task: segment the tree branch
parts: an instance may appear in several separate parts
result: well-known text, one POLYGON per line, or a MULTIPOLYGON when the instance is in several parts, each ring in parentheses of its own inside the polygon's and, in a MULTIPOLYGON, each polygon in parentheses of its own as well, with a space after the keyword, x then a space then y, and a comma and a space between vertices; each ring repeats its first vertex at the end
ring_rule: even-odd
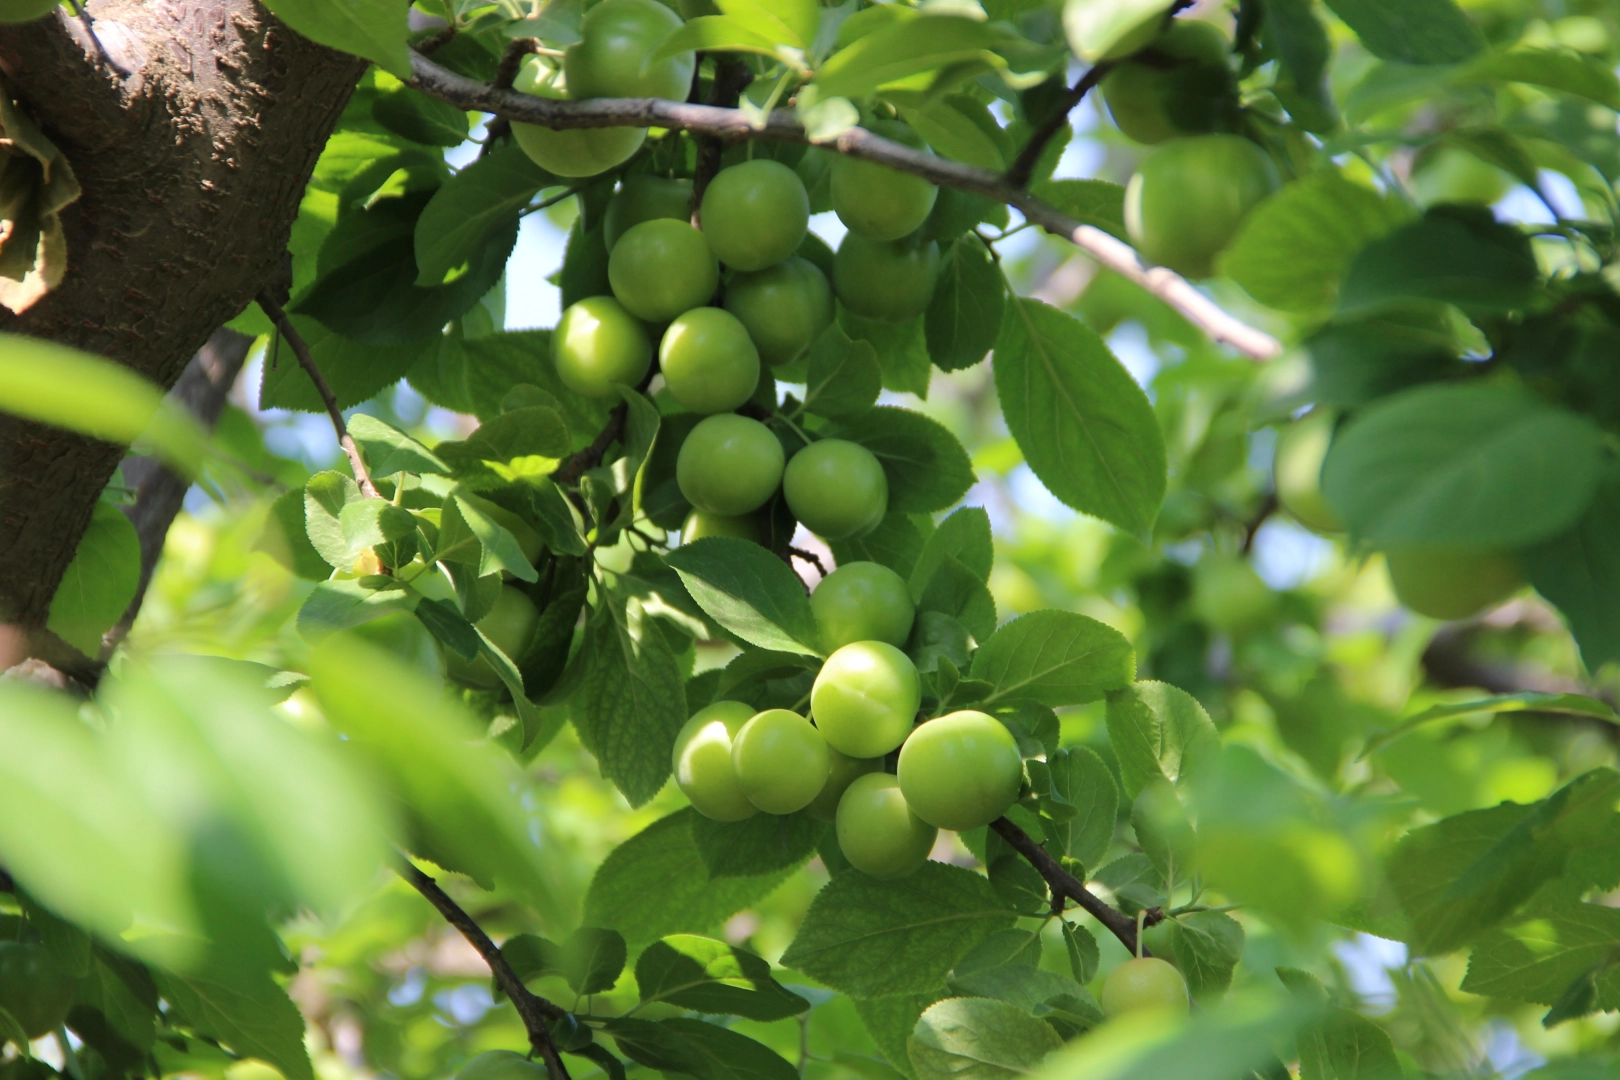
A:
MULTIPOLYGON (((984 196, 1009 205, 1053 235, 1069 240, 1098 262, 1164 300, 1215 341, 1224 343, 1257 360, 1275 358, 1283 346, 1272 336, 1229 315, 1188 282, 1167 268, 1145 266, 1129 245, 1099 229, 1077 221, 992 172, 918 151, 856 126, 826 145, 827 149, 924 177, 932 182, 984 196)), ((506 91, 458 75, 417 54, 412 54, 413 76, 408 85, 467 110, 476 110, 557 129, 639 126, 684 130, 721 139, 761 138, 809 144, 803 129, 786 109, 774 110, 763 127, 755 129, 740 110, 657 99, 600 98, 581 101, 558 101, 506 91)))
POLYGON ((575 483, 586 472, 600 464, 609 446, 622 434, 627 419, 628 403, 622 402, 612 410, 603 429, 591 445, 571 456, 552 475, 553 482, 563 485, 575 483))
POLYGON ((369 498, 379 497, 357 446, 348 432, 341 411, 337 405, 335 396, 316 365, 308 347, 280 304, 271 296, 268 290, 260 290, 256 301, 276 326, 281 337, 285 339, 321 397, 343 450, 347 456, 362 494, 369 498))
MULTIPOLYGON (((709 106, 734 110, 739 102, 741 92, 752 82, 752 74, 745 65, 733 57, 723 55, 715 58, 714 73, 707 100, 709 106)), ((698 149, 691 204, 692 218, 695 223, 700 223, 701 201, 708 185, 720 169, 723 152, 722 140, 712 136, 701 136, 698 140, 698 149)))
POLYGON ((475 921, 433 879, 408 861, 396 871, 432 904, 446 920, 474 947, 489 966, 498 985, 513 1003, 526 1030, 533 1048, 543 1060, 552 1080, 570 1080, 552 1039, 548 1022, 567 1019, 572 1015, 550 1001, 531 992, 512 969, 498 947, 475 921))
POLYGON ((1006 172, 1004 177, 1006 182, 1018 188, 1026 187, 1041 156, 1049 142, 1069 123, 1069 114, 1114 66, 1111 60, 1095 64, 1080 77, 1049 116, 1037 127, 1006 172))
POLYGON ((790 546, 787 550, 787 554, 814 565, 824 579, 829 572, 815 552, 809 551, 796 547, 790 546))
MULTIPOLYGON (((1135 920, 1109 905, 1087 889, 1082 881, 1067 871, 1047 852, 1008 818, 1002 817, 991 823, 990 828, 1027 860, 1045 879, 1055 899, 1067 896, 1100 922, 1135 956, 1138 950, 1135 920)), ((1154 925, 1163 920, 1162 914, 1150 911, 1144 925, 1154 925)), ((1143 957, 1153 955, 1143 947, 1140 953, 1143 957)))

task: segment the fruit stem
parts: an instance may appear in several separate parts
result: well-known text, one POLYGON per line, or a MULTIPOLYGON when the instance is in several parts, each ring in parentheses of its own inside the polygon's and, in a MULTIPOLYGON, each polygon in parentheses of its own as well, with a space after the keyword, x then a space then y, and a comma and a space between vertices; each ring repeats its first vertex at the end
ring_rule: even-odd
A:
POLYGON ((1146 914, 1146 909, 1139 909, 1136 918, 1136 946, 1135 955, 1137 959, 1143 959, 1143 933, 1146 914))

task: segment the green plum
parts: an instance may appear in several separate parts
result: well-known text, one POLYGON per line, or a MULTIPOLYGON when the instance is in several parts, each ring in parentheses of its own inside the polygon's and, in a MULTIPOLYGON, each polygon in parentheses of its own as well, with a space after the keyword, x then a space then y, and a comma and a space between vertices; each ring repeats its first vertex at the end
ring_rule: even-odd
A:
POLYGON ((1192 608, 1204 622, 1219 629, 1238 632, 1253 628, 1265 622, 1276 609, 1277 597, 1246 560, 1212 553, 1201 559, 1194 568, 1192 608))
POLYGON ((910 809, 895 777, 885 773, 871 773, 857 778, 848 787, 838 805, 835 829, 840 850, 855 868, 875 878, 891 880, 907 876, 925 864, 937 838, 938 830, 919 819, 910 809))
POLYGON ((826 659, 812 686, 811 715, 831 748, 855 758, 877 758, 899 747, 912 731, 921 702, 921 680, 913 663, 900 649, 880 641, 859 641, 839 648, 826 659))
MULTIPOLYGON (((476 624, 490 642, 515 663, 521 663, 531 641, 539 619, 538 609, 528 595, 515 587, 507 585, 502 587, 491 608, 476 624)), ((503 681, 482 654, 470 661, 447 649, 444 653, 446 673, 449 677, 468 686, 491 689, 501 686, 503 681)))
POLYGON ((757 514, 747 514, 731 516, 716 515, 693 510, 686 519, 681 531, 681 543, 690 543, 702 538, 714 536, 741 539, 763 544, 764 534, 757 514))
POLYGON ((41 1037, 56 1030, 63 1023, 74 1000, 74 978, 58 965, 44 945, 28 942, 0 941, 0 1007, 10 1013, 30 1039, 41 1037))
MULTIPOLYGON (((840 154, 831 163, 831 194, 833 206, 839 218, 852 232, 873 241, 894 241, 917 230, 927 218, 938 195, 938 187, 923 178, 880 164, 840 154)), ((873 133, 917 150, 928 152, 928 146, 915 131, 901 121, 883 120, 864 125, 873 133)))
POLYGON ((756 510, 772 497, 783 477, 784 452, 775 435, 759 421, 733 414, 720 414, 703 419, 688 435, 677 455, 677 484, 685 499, 701 512, 735 517, 756 510))
POLYGON ((773 709, 759 713, 744 723, 732 740, 732 758, 737 777, 750 802, 764 812, 780 815, 792 813, 810 805, 821 791, 830 775, 831 762, 826 739, 802 716, 787 709, 773 709))
POLYGON ((1334 533, 1344 530, 1342 519, 1325 498, 1321 486, 1321 469, 1334 433, 1335 418, 1330 410, 1318 408, 1284 428, 1278 438, 1274 459, 1274 486, 1279 504, 1301 524, 1317 533, 1334 533))
POLYGON ((898 647, 904 646, 910 635, 915 617, 915 606, 906 581, 892 569, 875 562, 857 561, 839 566, 816 586, 810 601, 824 647, 832 651, 857 641, 880 641, 898 647))
POLYGON ((679 15, 657 0, 604 0, 586 12, 580 30, 581 40, 566 49, 563 65, 568 85, 576 98, 613 97, 650 97, 684 101, 690 92, 696 57, 689 51, 649 64, 648 56, 667 36, 683 24, 679 15))
POLYGON ((922 820, 939 828, 964 831, 988 824, 1004 814, 1018 797, 1024 773, 1016 739, 1002 723, 981 711, 963 710, 933 719, 916 728, 901 748, 897 770, 900 786, 912 811, 922 820))
POLYGON ((746 402, 757 388, 760 371, 760 356, 744 325, 733 315, 718 307, 696 307, 681 314, 667 327, 660 345, 660 367, 670 394, 681 407, 702 414, 729 412, 746 402))
POLYGON ((718 283, 718 264, 703 234, 685 221, 662 218, 636 224, 621 236, 609 256, 608 277, 614 296, 635 316, 649 322, 666 322, 689 310, 709 303, 718 283))
POLYGON ((692 185, 690 180, 667 178, 643 174, 624 177, 619 190, 609 202, 603 217, 603 241, 610 252, 621 236, 632 227, 648 220, 666 219, 690 221, 692 185))
POLYGON ((795 252, 808 230, 809 199, 802 182, 793 170, 774 160, 760 159, 735 165, 720 171, 704 192, 701 214, 702 229, 719 260, 736 271, 752 272, 778 264, 795 252))
POLYGON ((455 1076, 455 1080, 545 1080, 547 1074, 543 1066, 515 1052, 504 1050, 491 1050, 478 1054, 468 1061, 455 1076))
MULTIPOLYGON (((528 157, 542 168, 558 176, 573 177, 594 176, 626 161, 641 147, 646 137, 645 129, 628 127, 557 130, 534 124, 512 123, 512 130, 515 140, 528 157)), ((566 100, 570 97, 559 84, 556 71, 537 57, 530 57, 523 65, 514 83, 514 90, 556 100, 566 100)))
POLYGON ((828 540, 840 540, 862 534, 875 527, 887 511, 888 491, 887 476, 875 455, 859 444, 841 439, 821 439, 800 450, 787 464, 783 479, 784 496, 794 517, 810 531, 828 540))
POLYGON ((751 706, 736 701, 719 701, 695 712, 678 734, 673 753, 673 770, 676 783, 698 812, 714 820, 726 822, 744 820, 759 811, 745 794, 732 761, 733 742, 739 730, 756 712, 751 706))
POLYGON ((1518 563, 1507 553, 1447 547, 1405 547, 1385 551, 1386 565, 1395 594, 1402 604, 1414 611, 1432 618, 1447 620, 1467 618, 1506 599, 1524 585, 1518 563))
POLYGON ((1222 32, 1210 23, 1193 19, 1175 20, 1145 51, 1116 65, 1101 82, 1102 95, 1117 126, 1126 136, 1142 144, 1157 144, 1179 136, 1202 134, 1231 127, 1236 118, 1238 100, 1236 84, 1227 62, 1231 45, 1222 32))
POLYGON ((1277 188, 1279 181, 1275 164, 1257 144, 1236 135, 1216 134, 1171 140, 1159 146, 1144 158, 1126 188, 1125 221, 1130 236, 1142 258, 1196 279, 1213 274, 1217 257, 1233 238, 1249 212, 1277 188))
POLYGON ((560 380, 572 391, 591 398, 617 397, 621 387, 635 387, 646 376, 652 362, 652 345, 642 324, 613 297, 595 296, 575 302, 564 312, 551 338, 553 360, 560 380))
POLYGON ((940 270, 940 251, 935 241, 920 242, 911 238, 894 242, 873 241, 851 231, 842 240, 835 256, 834 283, 837 296, 852 312, 870 318, 904 322, 927 310, 940 270))
POLYGON ((834 821, 841 798, 851 783, 860 776, 882 770, 882 759, 860 759, 847 756, 829 746, 830 774, 822 790, 807 809, 814 816, 825 821, 834 821))
POLYGON ((1180 972, 1171 963, 1156 957, 1127 959, 1108 974, 1100 996, 1100 1003, 1106 1016, 1112 1019, 1130 1013, 1150 1010, 1185 1016, 1191 1007, 1186 983, 1180 972))
POLYGON ((824 273, 803 257, 792 256, 774 266, 757 272, 734 274, 727 283, 723 306, 743 323, 757 347, 762 361, 771 366, 787 363, 804 353, 835 317, 832 292, 824 273))

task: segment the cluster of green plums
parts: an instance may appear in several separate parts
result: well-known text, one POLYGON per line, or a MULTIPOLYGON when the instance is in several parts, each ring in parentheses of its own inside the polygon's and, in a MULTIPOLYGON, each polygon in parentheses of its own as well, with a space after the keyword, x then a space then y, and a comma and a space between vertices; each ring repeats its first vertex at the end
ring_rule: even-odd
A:
POLYGON ((840 849, 854 868, 882 880, 908 876, 926 861, 940 829, 966 831, 1000 818, 1019 796, 1024 770, 1016 739, 1000 721, 980 711, 957 711, 918 723, 922 694, 918 671, 900 647, 910 637, 915 611, 906 583, 892 570, 872 562, 852 562, 833 571, 815 588, 810 603, 829 654, 813 682, 808 717, 790 709, 757 709, 740 701, 718 701, 697 711, 679 733, 672 756, 676 782, 698 812, 718 821, 741 821, 760 812, 781 815, 804 810, 834 822, 840 849))
POLYGON ((1237 85, 1229 65, 1230 45, 1222 32, 1208 22, 1177 18, 1140 50, 1117 62, 1100 84, 1104 99, 1118 128, 1135 141, 1156 147, 1143 158, 1127 187, 1125 217, 1130 239, 1144 258, 1195 279, 1211 275, 1220 252, 1228 245, 1251 209, 1279 186, 1276 164, 1257 144, 1235 133, 1241 121, 1237 85))
MULTIPOLYGON (((1443 620, 1465 619, 1506 599, 1525 585, 1519 565, 1511 553, 1451 546, 1402 546, 1383 551, 1391 586, 1401 603, 1416 613, 1443 620)), ((1332 440, 1337 418, 1330 409, 1317 408, 1286 426, 1279 435, 1274 460, 1274 486, 1279 505, 1300 524, 1319 534, 1343 533, 1345 525, 1321 491, 1322 467, 1332 440)))

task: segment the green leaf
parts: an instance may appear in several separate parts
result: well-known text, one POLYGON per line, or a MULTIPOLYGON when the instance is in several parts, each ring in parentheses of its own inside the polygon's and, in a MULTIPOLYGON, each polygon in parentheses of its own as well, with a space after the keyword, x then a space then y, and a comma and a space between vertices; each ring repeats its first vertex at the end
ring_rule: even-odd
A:
POLYGON ((582 682, 571 699, 572 717, 582 743, 596 758, 603 776, 616 785, 633 807, 643 805, 660 791, 669 775, 676 736, 687 718, 680 668, 666 637, 635 603, 626 607, 620 598, 609 596, 589 625, 582 651, 587 663, 582 682))
POLYGON ((1065 504, 1143 537, 1150 531, 1166 489, 1166 458, 1162 433, 1145 394, 1096 333, 1077 320, 1036 300, 1015 300, 993 351, 996 385, 1007 423, 1032 470, 1052 494, 1065 504))
POLYGON ((649 57, 647 63, 653 63, 694 50, 752 52, 775 58, 779 55, 778 38, 767 28, 769 24, 760 19, 733 15, 709 15, 695 18, 681 25, 662 41, 649 57))
POLYGON ((1515 228, 1497 223, 1487 209, 1446 204, 1430 209, 1423 218, 1370 243, 1352 260, 1340 288, 1339 307, 1342 312, 1357 312, 1414 299, 1435 300, 1455 304, 1466 312, 1495 313, 1521 309, 1533 298, 1540 275, 1528 237, 1515 228))
POLYGON ((476 567, 479 578, 504 571, 523 581, 538 581, 538 573, 524 554, 516 537, 481 508, 464 492, 456 491, 444 502, 436 558, 449 559, 476 567))
POLYGON ((1075 980, 1083 984, 1089 983, 1096 975, 1100 962, 1100 949, 1093 934, 1085 926, 1079 926, 1060 920, 1061 928, 1072 974, 1075 980))
POLYGON ((267 7, 293 30, 315 42, 371 60, 401 79, 409 78, 412 74, 406 45, 408 30, 405 12, 387 0, 268 0, 267 7))
POLYGON ((937 422, 917 412, 893 406, 878 406, 859 416, 844 419, 834 429, 838 436, 862 444, 876 455, 884 467, 889 486, 889 514, 937 512, 949 508, 965 495, 975 481, 970 460, 955 435, 937 422))
POLYGON ((984 582, 952 555, 946 554, 931 577, 916 603, 918 614, 941 614, 953 619, 967 630, 976 641, 986 641, 996 630, 997 616, 994 600, 984 582))
POLYGON ((424 445, 391 425, 365 413, 357 413, 347 420, 347 430, 356 443, 368 468, 375 476, 386 477, 401 472, 420 474, 447 474, 450 468, 424 445))
POLYGON ((726 16, 746 17, 763 21, 769 26, 776 40, 807 51, 817 37, 820 15, 820 5, 813 0, 717 0, 717 5, 726 16))
POLYGON ((854 561, 872 561, 887 566, 906 578, 912 576, 924 542, 916 524, 903 513, 890 512, 872 532, 860 537, 831 544, 835 558, 840 565, 854 561))
POLYGON ((720 624, 754 646, 775 651, 820 655, 819 637, 802 582, 787 564, 756 543, 714 536, 681 546, 666 556, 664 561, 676 571, 696 602, 720 624))
POLYGON ((1491 383, 1427 385, 1392 396, 1368 407, 1337 432, 1322 471, 1323 491, 1355 536, 1379 545, 1451 545, 1500 550, 1524 546, 1555 536, 1576 522, 1591 500, 1603 467, 1602 433, 1589 420, 1527 393, 1491 383))
POLYGON ((942 370, 953 371, 973 366, 983 360, 997 340, 1006 304, 1006 294, 999 267, 983 242, 976 234, 969 233, 952 242, 944 251, 939 275, 932 298, 923 318, 929 354, 934 364, 942 370))
POLYGON ((316 551, 334 568, 347 570, 352 568, 353 562, 341 525, 341 515, 345 506, 362 498, 357 482, 340 473, 328 470, 316 474, 306 483, 302 498, 307 538, 316 551))
POLYGON ((1461 989, 1468 993, 1508 1000, 1555 1005, 1570 985, 1596 968, 1603 967, 1594 980, 1596 1009, 1610 1010, 1620 1006, 1620 968, 1607 963, 1620 941, 1620 911, 1599 904, 1571 903, 1552 910, 1536 910, 1534 918, 1486 934, 1474 945, 1461 989))
MULTIPOLYGON (((757 814, 739 822, 718 822, 700 816, 694 819, 692 827, 693 839, 711 878, 751 876, 799 866, 809 859, 825 831, 823 823, 805 812, 786 815, 757 814)), ((731 677, 735 662, 727 668, 718 694, 723 696, 735 688, 725 685, 725 679, 731 677)), ((798 674, 803 668, 795 668, 792 673, 798 674)))
POLYGON ((255 550, 263 551, 296 575, 307 580, 320 581, 330 576, 332 568, 310 542, 306 528, 305 493, 301 489, 293 488, 284 492, 271 504, 264 530, 255 546, 255 550))
POLYGON ((522 934, 511 936, 500 947, 501 952, 520 979, 526 981, 553 974, 562 976, 576 993, 585 995, 609 991, 615 985, 627 959, 627 946, 622 936, 614 930, 583 927, 575 930, 560 946, 534 935, 522 934))
POLYGON ((1274 86, 1274 91, 1295 120, 1312 132, 1325 133, 1339 127, 1340 119, 1325 77, 1333 49, 1328 34, 1309 0, 1263 0, 1265 19, 1260 33, 1278 58, 1282 69, 1274 86))
POLYGON ((559 918, 546 854, 531 840, 529 820, 511 792, 506 755, 487 742, 473 742, 481 734, 480 725, 445 699, 439 687, 384 652, 346 636, 333 637, 309 655, 310 684, 330 725, 347 738, 346 746, 372 766, 407 811, 408 835, 404 847, 487 885, 499 879, 549 919, 559 918))
POLYGON ((897 20, 890 26, 864 36, 832 55, 821 67, 813 84, 819 101, 835 97, 863 98, 882 86, 927 71, 969 61, 985 61, 991 57, 989 50, 1002 42, 1003 34, 987 23, 959 15, 936 15, 897 20))
POLYGON ((184 477, 194 477, 206 452, 207 436, 187 409, 165 402, 163 391, 133 371, 111 361, 42 339, 18 334, 0 333, 0 410, 18 417, 87 435, 106 442, 128 445, 141 441, 149 446, 184 477))
POLYGON ((1586 510, 1570 529, 1520 553, 1527 577, 1541 595, 1556 604, 1566 618, 1580 648, 1581 657, 1589 671, 1596 671, 1606 663, 1620 658, 1620 550, 1612 541, 1620 532, 1620 470, 1609 467, 1586 510))
MULTIPOLYGON (((428 337, 405 344, 368 345, 343 336, 312 317, 291 315, 293 325, 308 346, 314 364, 328 384, 340 409, 346 409, 364 402, 405 376, 417 363, 436 354, 441 342, 428 337)), ((324 414, 325 403, 288 345, 277 336, 272 339, 263 367, 260 391, 260 406, 324 414)))
POLYGON ((1013 1005, 1029 1016, 1042 1018, 1051 1017, 1065 1028, 1084 1030, 1102 1024, 1104 1017, 1100 1007, 1089 991, 1071 977, 1033 965, 1015 962, 955 974, 949 985, 953 992, 967 998, 987 998, 1013 1005))
POLYGON ((1352 258, 1365 246, 1406 221, 1411 214, 1397 200, 1345 179, 1337 169, 1328 166, 1289 184, 1256 207, 1246 218, 1240 231, 1221 257, 1221 270, 1262 303, 1283 311, 1306 312, 1331 309, 1337 298, 1340 281, 1352 258))
POLYGON ((1001 1080, 1026 1075, 1039 1065, 1048 1053, 1061 1047, 1062 1041, 1049 1025, 1016 1006, 1000 1001, 972 997, 946 999, 924 1011, 908 1044, 910 1058, 919 1080, 1001 1080))
POLYGON ((1620 718, 1612 707, 1598 699, 1578 694, 1561 694, 1526 691, 1521 693, 1504 694, 1471 701, 1436 705, 1404 719, 1395 727, 1368 740, 1360 757, 1367 757, 1421 726, 1441 720, 1481 712, 1504 713, 1527 711, 1588 717, 1619 724, 1620 718))
POLYGON ((1110 691, 1129 686, 1134 676, 1134 653, 1128 641, 1116 630, 1086 616, 1055 610, 1043 610, 1024 615, 1000 627, 974 656, 970 676, 990 683, 996 688, 986 702, 1031 698, 1054 708, 1098 700, 1110 691))
POLYGON ((1220 752, 1220 737, 1207 713, 1197 700, 1178 688, 1160 682, 1144 681, 1109 694, 1106 717, 1110 744, 1118 757, 1122 782, 1126 792, 1133 800, 1146 785, 1161 777, 1178 784, 1212 760, 1220 752))
POLYGON ((376 95, 372 102, 371 113, 377 123, 392 132, 412 141, 426 145, 447 148, 459 146, 467 139, 469 127, 467 114, 446 102, 407 87, 376 95))
POLYGON ((804 407, 810 412, 832 418, 862 413, 874 405, 881 391, 881 374, 873 347, 869 342, 853 340, 835 323, 826 328, 812 345, 808 358, 808 372, 804 407))
POLYGON ((710 879, 692 839, 691 824, 696 812, 687 807, 657 821, 615 848, 597 869, 584 899, 585 923, 620 930, 633 950, 669 934, 683 932, 703 932, 715 929, 736 912, 764 898, 790 875, 786 870, 757 876, 710 879))
POLYGON ((1201 1001, 1224 994, 1231 982, 1234 968, 1242 957, 1245 935, 1242 924, 1223 912, 1203 911, 1182 916, 1170 921, 1170 934, 1175 961, 1186 979, 1192 996, 1201 1001))
POLYGON ((758 956, 719 940, 691 935, 673 935, 651 944, 636 963, 636 980, 642 1003, 665 1002, 701 1013, 737 1015, 760 1021, 772 1021, 802 1013, 810 1007, 806 1000, 782 987, 771 975, 769 964, 758 956))
POLYGON ((1266 1077, 1279 1074, 1264 1066, 1276 1060, 1272 1046, 1292 1036, 1301 1025, 1315 1016, 1318 1007, 1254 998, 1223 1008, 1201 1012, 1184 1025, 1167 1024, 1162 1017, 1145 1014, 1139 1019, 1122 1019, 1052 1055, 1045 1068, 1036 1073, 1037 1080, 1065 1080, 1076 1077, 1104 1080, 1245 1080, 1261 1069, 1266 1077))
POLYGON ((1063 21, 1067 39, 1075 54, 1091 64, 1114 53, 1120 55, 1129 54, 1155 36, 1153 30, 1169 9, 1163 0, 1069 0, 1064 6, 1063 21))
POLYGON ((1613 805, 1620 786, 1620 774, 1599 768, 1574 779, 1546 799, 1528 808, 1505 804, 1493 809, 1465 813, 1410 832, 1390 855, 1387 876, 1411 923, 1411 943, 1420 954, 1437 955, 1460 947, 1503 924, 1539 887, 1561 874, 1570 855, 1583 844, 1593 843, 1595 831, 1613 820, 1613 805))
POLYGON ((1381 59, 1416 65, 1456 63, 1471 58, 1485 48, 1484 36, 1463 11, 1450 0, 1327 0, 1327 6, 1354 31, 1369 52, 1381 59))
MULTIPOLYGON (((75 1004, 99 1011, 111 1035, 140 1053, 151 1052, 155 1037, 155 1020, 158 1014, 156 990, 147 971, 135 962, 96 950, 85 978, 75 988, 75 1004)), ((91 1037, 76 1017, 74 1029, 92 1045, 106 1040, 91 1037)))
POLYGON ((817 895, 782 963, 854 997, 923 993, 940 985, 955 963, 990 932, 1011 925, 1014 917, 983 877, 958 867, 930 862, 906 878, 885 883, 854 873, 833 878, 817 895))
POLYGON ((1124 220, 1125 187, 1108 181, 1089 179, 1044 180, 1032 188, 1034 194, 1068 216, 1123 239, 1127 236, 1124 220))
POLYGON ((381 575, 369 575, 361 578, 341 578, 318 583, 298 612, 297 627, 299 633, 307 642, 318 643, 337 631, 355 627, 390 614, 414 611, 422 596, 396 579, 381 575))
POLYGON ((837 322, 854 340, 868 342, 874 349, 883 389, 913 394, 926 399, 933 369, 927 347, 923 316, 899 322, 863 318, 839 304, 837 322))
POLYGON ((1300 1080, 1397 1080, 1403 1073, 1389 1035, 1372 1020, 1352 1010, 1330 1005, 1326 990, 1314 976, 1296 969, 1280 967, 1275 970, 1279 978, 1303 1006, 1317 1011, 1318 1015, 1296 1035, 1301 1061, 1300 1080))
POLYGON ((157 975, 163 997, 199 1032, 213 1038, 243 1057, 258 1058, 275 1067, 288 1080, 316 1080, 304 1043, 304 1020, 291 999, 266 971, 236 964, 216 964, 206 971, 186 975, 164 972, 157 975))
POLYGON ((1569 51, 1528 48, 1516 48, 1485 55, 1464 67, 1455 77, 1455 82, 1492 84, 1505 81, 1529 84, 1587 99, 1612 110, 1620 110, 1620 77, 1597 57, 1569 51))
POLYGON ((50 602, 47 628, 92 658, 101 653, 103 635, 123 617, 138 588, 141 572, 141 544, 135 529, 122 510, 103 498, 94 504, 91 520, 50 602))
POLYGON ((586 398, 568 390, 557 375, 551 355, 551 339, 549 330, 524 330, 501 333, 469 341, 464 346, 467 367, 466 380, 470 409, 482 421, 492 421, 501 415, 503 401, 514 385, 525 383, 539 387, 559 402, 572 439, 571 449, 578 450, 589 444, 605 426, 615 401, 586 398))
POLYGON ((994 558, 993 542, 989 517, 984 509, 977 507, 963 507, 942 520, 924 543, 909 576, 909 584, 914 599, 920 599, 934 575, 947 556, 953 557, 981 582, 988 582, 994 558))
POLYGON ((677 1018, 653 1022, 628 1018, 616 1018, 604 1024, 604 1030, 614 1038, 622 1052, 637 1062, 667 1072, 683 1073, 704 1080, 797 1080, 798 1071, 776 1052, 750 1038, 703 1020, 677 1018))
POLYGON ((1112 774, 1099 756, 1087 747, 1070 747, 1048 755, 1047 763, 1050 771, 1053 794, 1075 809, 1075 814, 1061 821, 1045 816, 1042 823, 1048 839, 1055 844, 1058 853, 1078 860, 1086 867, 1098 866, 1113 842, 1117 822, 1119 793, 1112 774))
POLYGON ((906 1046, 920 1016, 931 1004, 947 996, 943 987, 935 991, 920 994, 900 995, 869 999, 855 999, 854 1005, 863 1025, 884 1057, 897 1072, 911 1080, 917 1080, 906 1046))
POLYGON ((457 173, 433 194, 416 222, 413 243, 418 272, 417 286, 437 286, 453 271, 474 261, 492 238, 512 229, 521 211, 541 188, 557 181, 534 163, 515 142, 507 142, 457 173))
POLYGON ((903 119, 939 154, 991 171, 1000 172, 1005 169, 1012 142, 984 106, 966 95, 952 95, 937 101, 925 92, 907 91, 889 91, 884 97, 897 107, 903 119))
POLYGON ((391 545, 416 534, 416 519, 410 512, 379 497, 363 499, 345 504, 340 513, 340 525, 347 548, 348 558, 351 564, 364 549, 385 545, 391 545))

